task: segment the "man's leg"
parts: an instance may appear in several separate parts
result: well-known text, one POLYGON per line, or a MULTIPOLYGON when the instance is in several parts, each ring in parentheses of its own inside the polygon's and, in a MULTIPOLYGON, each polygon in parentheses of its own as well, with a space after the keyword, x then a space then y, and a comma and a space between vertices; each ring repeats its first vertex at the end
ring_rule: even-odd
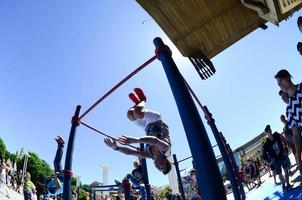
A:
POLYGON ((134 178, 132 174, 127 174, 125 178, 126 179, 131 181, 133 185, 138 186, 140 185, 139 181, 138 181, 134 178))
POLYGON ((285 173, 285 177, 287 185, 287 188, 293 187, 292 186, 289 182, 290 169, 291 163, 290 164, 289 159, 287 155, 283 161, 282 166, 282 167, 285 173))
POLYGON ((127 174, 127 175, 124 180, 125 180, 125 179, 130 181, 131 183, 132 181, 132 184, 138 187, 139 187, 139 188, 141 195, 141 199, 144 200, 146 199, 146 195, 145 188, 143 185, 140 185, 140 182, 134 178, 132 174, 127 174))
POLYGON ((284 189, 286 181, 282 173, 281 173, 279 174, 278 174, 280 182, 282 183, 282 186, 284 189))
POLYGON ((288 188, 290 186, 289 179, 289 168, 285 167, 287 168, 283 168, 285 173, 285 180, 288 188))
POLYGON ((64 140, 63 142, 62 138, 58 138, 60 139, 56 139, 56 140, 58 144, 56 154, 55 153, 54 166, 55 171, 58 175, 58 177, 62 182, 63 180, 62 167, 61 163, 63 152, 64 144, 64 140))
POLYGON ((280 181, 282 185, 282 189, 286 189, 285 185, 286 181, 282 173, 282 168, 281 168, 283 161, 284 160, 276 160, 276 162, 274 164, 275 171, 278 176, 280 181))
POLYGON ((269 173, 269 177, 271 177, 272 176, 271 171, 272 171, 270 167, 268 166, 267 165, 267 169, 269 173))
POLYGON ((139 185, 139 189, 141 194, 141 199, 144 200, 146 199, 146 196, 145 187, 141 185, 139 185))
POLYGON ((261 179, 260 172, 257 172, 257 178, 258 186, 262 185, 261 184, 261 179))
POLYGON ((276 176, 276 171, 274 170, 272 170, 274 182, 276 186, 277 185, 276 176))
POLYGON ((294 156, 296 164, 297 164, 296 150, 295 145, 294 143, 290 143, 290 147, 294 156))
POLYGON ((297 166, 300 172, 300 175, 302 175, 302 167, 301 163, 302 165, 301 158, 302 145, 301 136, 301 132, 300 128, 296 127, 295 126, 292 130, 293 132, 293 136, 296 152, 296 156, 295 154, 296 158, 297 166))
POLYGON ((61 162, 63 153, 63 147, 62 145, 58 145, 58 146, 55 157, 54 162, 54 166, 55 172, 59 172, 59 174, 62 170, 61 162))

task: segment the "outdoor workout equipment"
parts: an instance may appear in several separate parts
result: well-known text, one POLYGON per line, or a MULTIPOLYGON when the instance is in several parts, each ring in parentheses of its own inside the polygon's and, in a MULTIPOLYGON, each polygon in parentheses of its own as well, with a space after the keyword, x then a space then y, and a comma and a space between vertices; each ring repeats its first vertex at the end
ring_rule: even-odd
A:
MULTIPOLYGON (((178 181, 178 186, 180 194, 182 200, 185 200, 185 195, 184 191, 183 184, 180 172, 181 172, 179 168, 179 163, 189 159, 193 157, 191 156, 187 157, 178 161, 176 155, 177 154, 173 154, 173 163, 170 164, 174 164, 175 168, 178 181)), ((192 161, 193 168, 195 168, 194 165, 194 161, 192 161)), ((213 148, 217 146, 217 144, 213 146, 211 147, 213 148)))
MULTIPOLYGON (((76 127, 84 123, 80 121, 94 108, 102 101, 129 79, 157 58, 161 61, 175 99, 177 106, 185 131, 193 158, 195 167, 197 169, 196 174, 200 192, 203 199, 220 200, 225 200, 226 196, 222 180, 213 150, 212 149, 207 133, 191 95, 187 85, 179 71, 171 56, 172 54, 168 46, 166 46, 160 38, 155 38, 153 42, 156 48, 155 52, 156 54, 141 66, 132 72, 104 95, 85 111, 81 116, 79 115, 81 106, 77 106, 75 113, 72 119, 72 124, 66 154, 64 176, 64 200, 70 200, 71 194, 70 180, 72 175, 71 166, 72 168, 72 159, 73 149, 76 127)), ((213 122, 213 118, 207 117, 208 122, 213 122)), ((217 142, 219 147, 223 144, 217 142)), ((220 137, 215 137, 216 140, 220 137)), ((100 130, 99 133, 103 134, 100 130)))
MULTIPOLYGON (((145 186, 146 194, 146 199, 149 200, 151 199, 151 190, 149 182, 148 173, 146 160, 147 159, 143 158, 142 157, 141 162, 143 173, 143 182, 145 186)), ((140 145, 140 149, 143 150, 144 150, 144 145, 142 142, 140 145)))
POLYGON ((154 43, 159 54, 159 58, 162 63, 176 102, 179 112, 185 131, 193 158, 195 167, 197 169, 196 174, 200 192, 203 199, 212 199, 210 200, 218 199, 222 200, 226 199, 226 196, 222 180, 213 150, 212 150, 210 142, 206 131, 197 109, 189 91, 178 69, 171 56, 171 51, 163 42, 160 38, 155 38, 154 43))
MULTIPOLYGON (((128 182, 124 182, 120 185, 122 186, 114 185, 107 185, 89 186, 85 186, 81 188, 87 189, 91 189, 93 192, 93 199, 96 200, 96 192, 98 191, 102 192, 107 191, 115 191, 124 193, 125 199, 125 200, 129 200, 131 199, 130 192, 131 184, 128 182)), ((64 198, 65 200, 65 197, 64 198)))
POLYGON ((181 199, 184 200, 185 200, 185 195, 184 191, 181 177, 179 168, 179 164, 178 164, 176 154, 173 154, 173 158, 174 164, 176 171, 176 173, 178 181, 178 185, 179 191, 181 195, 181 199))
POLYGON ((241 200, 246 198, 245 195, 244 189, 239 175, 239 170, 234 158, 232 151, 229 145, 227 144, 225 139, 222 133, 218 131, 215 121, 212 117, 212 115, 209 111, 207 107, 202 105, 200 101, 194 92, 184 78, 183 79, 183 80, 191 94, 200 107, 204 113, 208 123, 212 131, 218 146, 221 153, 221 155, 226 166, 227 172, 228 177, 230 180, 232 187, 233 194, 235 199, 241 200))

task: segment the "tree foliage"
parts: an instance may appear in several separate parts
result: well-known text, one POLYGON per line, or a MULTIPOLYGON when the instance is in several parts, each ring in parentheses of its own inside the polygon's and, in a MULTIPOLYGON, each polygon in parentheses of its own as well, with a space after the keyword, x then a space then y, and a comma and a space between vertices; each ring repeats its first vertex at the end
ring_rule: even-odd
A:
MULTIPOLYGON (((41 193, 45 192, 45 187, 47 183, 47 177, 49 177, 52 171, 52 170, 48 164, 44 160, 40 159, 38 155, 32 152, 29 152, 29 155, 27 167, 27 173, 28 171, 31 175, 31 178, 32 182, 36 185, 38 192, 41 193)), ((21 159, 17 159, 17 166, 19 170, 23 168, 25 156, 21 159)))
POLYGON ((160 192, 160 196, 165 197, 166 197, 170 194, 172 193, 172 188, 171 190, 170 186, 165 186, 160 192))
POLYGON ((10 160, 12 163, 16 161, 16 155, 11 153, 10 152, 6 150, 5 153, 5 157, 6 161, 7 159, 11 159, 10 160))
MULTIPOLYGON (((47 182, 53 170, 50 167, 48 163, 42 159, 40 159, 38 155, 36 153, 30 152, 29 151, 29 155, 27 167, 27 172, 31 173, 31 178, 32 182, 36 185, 38 193, 44 193, 46 192, 46 188, 47 182)), ((0 137, 0 158, 1 160, 10 158, 9 159, 13 162, 17 162, 17 166, 18 170, 23 170, 24 161, 25 159, 25 155, 21 158, 16 155, 17 154, 12 154, 6 150, 6 147, 4 142, 0 137)), ((79 192, 79 198, 77 199, 82 200, 87 199, 87 195, 91 194, 91 190, 87 189, 83 189, 80 185, 79 192)), ((73 191, 77 191, 76 184, 76 178, 72 177, 71 181, 72 189, 73 191)))
POLYGON ((49 176, 52 171, 49 165, 43 160, 39 158, 37 154, 30 152, 29 154, 30 156, 28 161, 28 165, 27 169, 28 169, 27 171, 31 173, 32 179, 32 181, 36 182, 37 181, 41 182, 41 181, 45 179, 46 176, 49 176))
POLYGON ((0 158, 2 161, 5 157, 6 151, 6 147, 4 141, 3 142, 2 138, 0 138, 0 158))

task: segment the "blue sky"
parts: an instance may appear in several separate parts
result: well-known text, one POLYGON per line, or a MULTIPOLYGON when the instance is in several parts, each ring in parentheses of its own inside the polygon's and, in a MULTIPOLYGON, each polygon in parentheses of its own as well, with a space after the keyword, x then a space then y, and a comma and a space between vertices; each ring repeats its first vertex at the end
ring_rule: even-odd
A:
MULTIPOLYGON (((135 1, 124 1, 120 0, 100 1, 95 0, 85 1, 29 1, 0 1, 0 87, 1 95, 0 136, 4 139, 8 150, 14 152, 21 147, 37 153, 51 165, 56 149, 54 138, 59 134, 67 140, 70 127, 70 120, 76 105, 81 104, 85 110, 120 80, 155 54, 152 39, 160 35, 172 50, 175 61, 184 76, 200 98, 213 114, 219 130, 223 132, 230 145, 234 149, 261 133, 266 124, 271 124, 273 130, 281 131, 282 127, 279 118, 286 108, 278 96, 278 89, 274 76, 279 69, 286 68, 291 72, 296 83, 301 82, 301 57, 296 50, 296 44, 302 37, 296 26, 297 13, 278 27, 268 23, 269 28, 265 30, 259 29, 250 34, 212 59, 217 71, 215 75, 208 80, 202 81, 187 58, 182 57, 161 29, 135 1)), ((156 61, 125 84, 90 113, 83 121, 116 137, 122 134, 140 136, 144 134, 140 129, 126 119, 126 111, 132 105, 127 96, 135 86, 143 88, 148 97, 147 107, 160 111, 164 119, 170 127, 173 146, 173 151, 179 159, 190 156, 189 148, 176 106, 160 61, 156 61)), ((83 182, 102 181, 101 165, 105 164, 110 166, 109 182, 121 178, 132 169, 132 162, 136 157, 129 157, 110 150, 103 144, 103 137, 83 127, 79 127, 74 148, 73 171, 82 176, 83 182)), ((152 184, 163 185, 169 180, 155 169, 152 162, 148 162, 149 179, 152 184)), ((189 160, 181 164, 180 168, 188 167, 191 161, 189 160)), ((211 142, 216 144, 205 122, 211 142)))

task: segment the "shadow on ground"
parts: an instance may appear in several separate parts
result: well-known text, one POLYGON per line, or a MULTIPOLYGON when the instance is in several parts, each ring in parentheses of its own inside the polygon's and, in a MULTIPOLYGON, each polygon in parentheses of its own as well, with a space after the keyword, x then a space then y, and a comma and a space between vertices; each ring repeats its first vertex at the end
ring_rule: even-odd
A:
MULTIPOLYGON (((267 183, 264 183, 258 188, 247 193, 247 200, 254 200, 258 199, 271 200, 278 200, 276 199, 283 200, 288 200, 286 199, 295 200, 302 200, 302 188, 301 186, 289 189, 285 191, 283 191, 281 186, 267 183)), ((297 178, 300 179, 296 181, 298 181, 302 178, 297 178)))

